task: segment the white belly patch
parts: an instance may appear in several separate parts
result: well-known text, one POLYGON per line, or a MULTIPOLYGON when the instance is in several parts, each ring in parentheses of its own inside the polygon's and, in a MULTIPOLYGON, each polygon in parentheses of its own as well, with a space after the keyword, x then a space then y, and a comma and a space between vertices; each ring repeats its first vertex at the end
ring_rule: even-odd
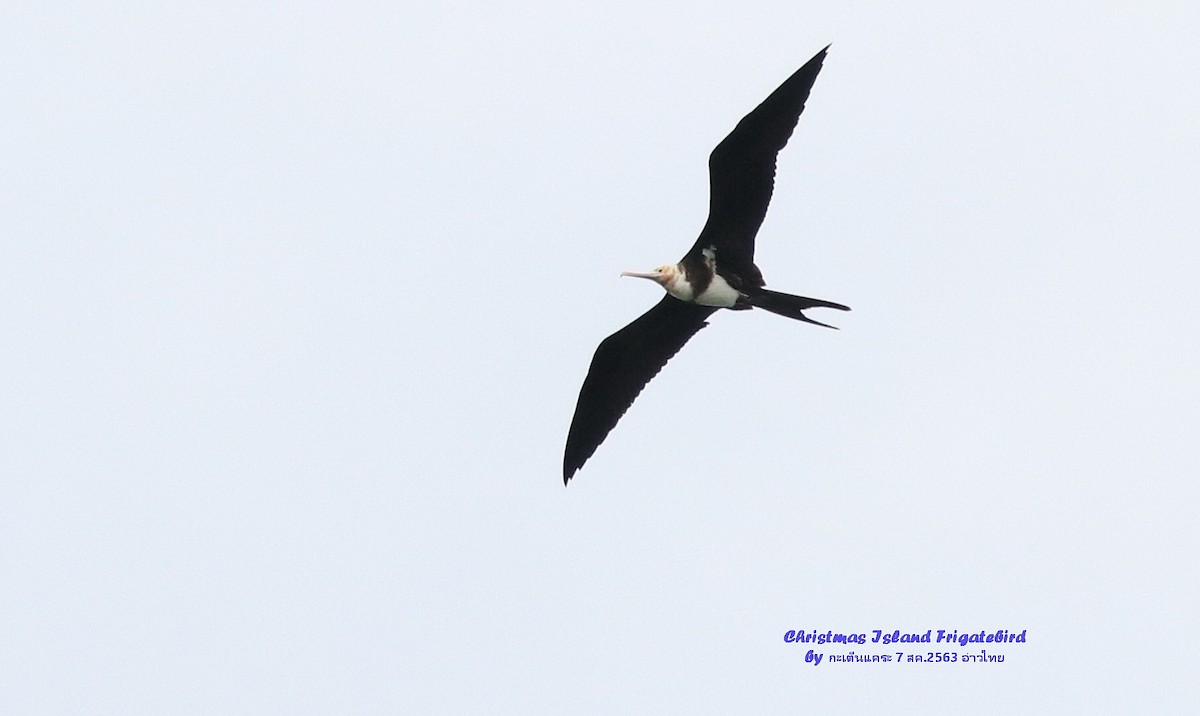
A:
POLYGON ((694 298, 694 302, 701 305, 730 308, 734 306, 740 297, 739 292, 730 286, 722 276, 714 274, 711 281, 704 291, 694 298))

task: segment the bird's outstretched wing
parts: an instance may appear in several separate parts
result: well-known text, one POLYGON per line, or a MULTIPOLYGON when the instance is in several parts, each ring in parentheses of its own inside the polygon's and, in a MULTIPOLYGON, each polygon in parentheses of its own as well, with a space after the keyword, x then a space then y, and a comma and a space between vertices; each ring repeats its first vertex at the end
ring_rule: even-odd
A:
POLYGON ((753 263, 755 237, 764 218, 772 195, 777 155, 790 138, 826 55, 828 45, 792 75, 757 107, 743 118, 734 129, 712 152, 709 159, 710 187, 710 208, 707 222, 689 256, 709 246, 715 247, 718 261, 732 268, 753 263))
POLYGON ((645 386, 706 322, 716 308, 684 302, 667 295, 655 306, 631 323, 602 341, 596 351, 580 392, 566 444, 563 466, 564 484, 593 454, 645 386))

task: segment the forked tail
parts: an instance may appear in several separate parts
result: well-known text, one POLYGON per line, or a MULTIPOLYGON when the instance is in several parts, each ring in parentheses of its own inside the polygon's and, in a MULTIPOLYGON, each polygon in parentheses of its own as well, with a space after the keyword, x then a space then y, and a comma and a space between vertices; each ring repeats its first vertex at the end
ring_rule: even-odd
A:
POLYGON ((759 288, 753 295, 748 297, 749 303, 756 308, 760 308, 779 315, 835 329, 836 327, 809 318, 802 313, 803 310, 816 307, 829 308, 846 311, 852 310, 844 305, 832 302, 782 293, 759 288))

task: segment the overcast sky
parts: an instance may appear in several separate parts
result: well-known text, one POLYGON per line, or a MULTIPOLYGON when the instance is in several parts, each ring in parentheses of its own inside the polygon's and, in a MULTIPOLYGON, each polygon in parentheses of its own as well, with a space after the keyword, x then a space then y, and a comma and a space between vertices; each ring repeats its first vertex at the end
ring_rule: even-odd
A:
MULTIPOLYGON (((775 713, 872 710, 893 713, 1191 713, 1196 687, 1200 336, 1200 5, 1185 2, 605 3, 4 3, 0 26, 0 711, 17 714, 412 713, 775 713), (838 332, 757 312, 721 312, 652 383, 568 488, 560 481, 564 437, 595 345, 660 299, 661 288, 617 275, 679 260, 707 214, 707 154, 748 111, 825 44, 834 43, 780 166, 756 258, 771 288, 850 304, 853 313, 819 312, 838 332), (981 645, 1004 663, 830 663, 846 646, 785 643, 787 631, 875 632, 1027 632, 1025 644, 981 645)), ((938 646, 865 644, 856 654, 927 653, 938 646)))

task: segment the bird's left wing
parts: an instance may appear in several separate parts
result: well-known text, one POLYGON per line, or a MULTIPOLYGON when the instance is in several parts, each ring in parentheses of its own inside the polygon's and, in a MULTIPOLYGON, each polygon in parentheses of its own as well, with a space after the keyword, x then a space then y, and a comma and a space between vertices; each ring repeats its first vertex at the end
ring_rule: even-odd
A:
POLYGON ((593 454, 645 386, 697 331, 707 325, 706 320, 717 308, 684 302, 667 295, 655 306, 631 323, 602 341, 596 351, 580 392, 566 444, 563 465, 564 484, 593 454))
POLYGON ((827 46, 793 74, 757 107, 743 118, 729 135, 712 151, 709 161, 710 187, 710 206, 708 219, 699 238, 688 255, 699 255, 702 249, 712 245, 716 250, 717 260, 731 267, 752 264, 757 232, 766 214, 773 191, 777 156, 792 135, 826 55, 827 46))

